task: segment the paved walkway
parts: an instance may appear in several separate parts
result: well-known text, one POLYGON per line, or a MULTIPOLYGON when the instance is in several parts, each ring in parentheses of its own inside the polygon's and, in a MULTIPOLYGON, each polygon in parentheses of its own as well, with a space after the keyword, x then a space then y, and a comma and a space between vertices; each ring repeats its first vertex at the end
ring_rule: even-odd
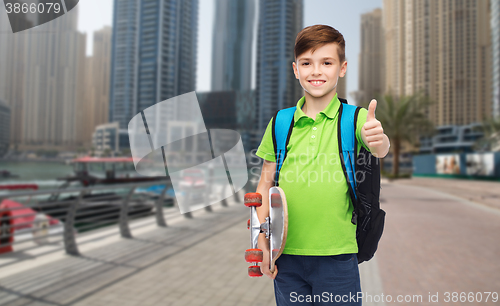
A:
POLYGON ((121 239, 111 244, 86 252, 81 252, 83 256, 75 257, 65 255, 57 261, 0 279, 0 305, 195 305, 272 305, 273 295, 271 280, 265 279, 250 279, 246 274, 247 263, 244 262, 243 253, 248 243, 246 228, 246 208, 241 204, 232 203, 229 207, 214 206, 212 214, 201 210, 193 213, 194 219, 179 218, 175 221, 167 220, 168 228, 155 228, 151 231, 134 236, 134 239, 121 239))
MULTIPOLYGON (((20 265, 0 269, 0 305, 215 305, 275 305, 272 283, 268 278, 252 279, 247 276, 243 253, 249 244, 249 234, 246 228, 248 209, 230 198, 229 207, 214 205, 212 214, 202 210, 194 213, 193 220, 180 217, 167 219, 168 228, 157 228, 152 218, 148 230, 133 230, 134 239, 121 239, 92 241, 92 247, 80 247, 82 257, 67 256, 61 252, 51 255, 52 261, 37 263, 39 259, 20 265)), ((394 303, 366 303, 362 305, 458 305, 444 302, 445 292, 473 292, 500 291, 500 265, 497 261, 500 253, 500 211, 427 188, 386 182, 382 187, 382 207, 387 211, 386 228, 375 259, 360 265, 363 291, 379 302, 382 293, 396 299, 398 295, 422 295, 422 302, 394 303), (428 293, 439 295, 439 303, 428 303, 428 293)), ((467 305, 495 305, 490 303, 467 303, 467 305)))
POLYGON ((410 179, 402 179, 394 181, 395 183, 408 185, 425 187, 461 197, 468 200, 495 208, 500 209, 500 181, 487 181, 477 180, 459 179, 437 178, 414 177, 410 179))
POLYGON ((379 246, 378 259, 384 294, 390 294, 394 298, 398 295, 422 295, 422 302, 397 303, 394 305, 462 305, 459 303, 445 303, 446 292, 471 293, 479 296, 478 292, 483 292, 483 302, 477 301, 462 303, 464 305, 500 305, 500 301, 493 303, 490 295, 489 302, 485 302, 486 292, 496 292, 500 295, 500 265, 499 261, 500 249, 500 210, 466 200, 456 196, 466 193, 476 199, 480 196, 471 190, 479 190, 499 193, 490 189, 490 183, 459 180, 454 182, 418 179, 420 185, 431 185, 436 189, 447 188, 455 195, 451 195, 425 187, 412 186, 409 180, 383 184, 382 189, 382 208, 387 211, 385 231, 379 246), (429 303, 429 293, 433 295, 438 294, 439 303, 429 303))
MULTIPOLYGON (((0 280, 0 305, 121 305, 275 305, 272 281, 266 277, 255 279, 247 277, 247 264, 244 260, 244 250, 249 247, 249 235, 246 225, 249 213, 242 203, 235 203, 233 199, 229 199, 229 208, 214 204, 212 214, 202 210, 193 213, 194 219, 178 218, 174 220, 167 219, 168 228, 160 228, 153 226, 151 230, 138 234, 133 232, 134 239, 115 239, 115 243, 102 244, 89 250, 80 246, 82 257, 74 257, 59 253, 51 255, 53 261, 45 264, 28 263, 32 266, 28 270, 25 263, 0 269, 0 275, 5 275, 0 280), (17 274, 17 269, 26 269, 17 274)), ((380 280, 375 260, 362 269, 364 289, 375 293, 380 280)))

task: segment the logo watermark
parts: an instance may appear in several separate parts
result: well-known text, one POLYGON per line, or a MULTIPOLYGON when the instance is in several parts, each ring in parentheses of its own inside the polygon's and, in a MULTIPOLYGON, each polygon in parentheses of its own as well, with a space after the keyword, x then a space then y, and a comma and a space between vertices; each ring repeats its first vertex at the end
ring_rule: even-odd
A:
POLYGON ((78 4, 79 0, 4 0, 5 9, 8 16, 13 33, 15 33, 35 27, 53 20, 65 14, 74 8, 78 4))
POLYGON ((304 302, 311 303, 316 303, 320 302, 327 303, 339 302, 348 303, 357 303, 361 302, 368 303, 390 303, 394 302, 401 303, 423 303, 424 301, 430 303, 455 303, 460 302, 465 303, 498 302, 499 298, 498 292, 445 292, 440 294, 439 292, 430 292, 426 295, 420 294, 393 295, 380 293, 381 294, 372 294, 365 292, 360 292, 345 294, 336 294, 329 292, 323 292, 322 294, 308 295, 302 295, 295 292, 290 292, 290 302, 295 303, 300 303, 304 302))
POLYGON ((131 151, 136 171, 141 175, 151 177, 170 177, 180 212, 185 213, 219 202, 232 196, 246 185, 248 178, 247 165, 241 137, 236 131, 224 129, 206 129, 195 92, 190 92, 161 102, 145 109, 130 120, 128 130, 131 151))
MULTIPOLYGON (((286 158, 280 171, 279 182, 292 183, 300 183, 309 186, 318 183, 342 183, 346 182, 344 171, 341 165, 341 158, 339 152, 323 153, 316 153, 308 148, 305 152, 287 154, 286 158)), ((250 173, 254 182, 267 177, 271 182, 274 178, 275 169, 265 170, 261 167, 261 158, 256 155, 257 150, 253 149, 250 153, 250 158, 249 162, 250 168, 250 173)), ((354 171, 357 184, 364 182, 366 178, 366 171, 371 168, 371 164, 372 160, 368 154, 360 153, 356 161, 355 169, 350 168, 350 163, 346 164, 346 171, 354 171), (357 168, 363 164, 363 171, 357 168)), ((274 154, 269 154, 269 156, 264 156, 265 160, 274 159, 274 154)))

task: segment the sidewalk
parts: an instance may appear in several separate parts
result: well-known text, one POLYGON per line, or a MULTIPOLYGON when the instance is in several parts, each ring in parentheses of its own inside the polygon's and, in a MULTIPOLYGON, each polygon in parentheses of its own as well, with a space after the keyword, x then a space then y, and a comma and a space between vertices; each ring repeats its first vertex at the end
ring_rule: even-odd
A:
POLYGON ((384 232, 377 253, 384 294, 391 295, 394 299, 399 295, 410 298, 411 302, 387 303, 393 305, 498 305, 499 301, 494 303, 491 296, 485 303, 486 292, 496 292, 500 295, 500 267, 498 260, 500 245, 498 235, 500 231, 500 210, 459 198, 460 195, 471 194, 473 190, 495 194, 499 191, 489 188, 495 184, 488 182, 483 185, 475 182, 461 181, 449 182, 445 180, 432 179, 428 181, 420 179, 402 180, 383 184, 381 192, 381 208, 387 212, 384 232), (483 302, 478 302, 475 298, 470 302, 459 303, 446 302, 446 292, 459 295, 463 292, 468 296, 471 292, 475 296, 482 292, 483 302), (439 302, 429 302, 429 294, 434 295, 438 294, 439 302), (444 193, 433 189, 448 190, 451 194, 444 193), (419 296, 423 299, 419 302, 415 301, 419 296), (432 187, 413 186, 418 184, 432 187))
POLYGON ((392 183, 397 184, 426 187, 453 195, 500 210, 500 182, 490 181, 459 179, 437 178, 416 177, 409 179, 401 179, 392 181, 392 183))
MULTIPOLYGON (((123 239, 117 236, 89 242, 93 247, 80 247, 82 256, 74 257, 59 253, 50 255, 55 260, 39 263, 38 258, 33 259, 28 269, 13 271, 13 266, 0 269, 0 305, 110 305, 275 305, 272 282, 268 278, 252 279, 247 276, 247 264, 243 258, 244 250, 249 247, 249 234, 245 224, 250 212, 241 204, 229 199, 229 207, 212 206, 213 212, 209 213, 202 209, 193 213, 193 220, 180 217, 167 219, 168 228, 157 228, 152 217, 149 226, 132 229, 133 239, 123 239)), ((365 300, 363 305, 458 305, 444 300, 446 292, 471 293, 500 292, 500 266, 497 262, 500 251, 498 236, 500 232, 500 210, 460 198, 460 192, 480 190, 494 194, 497 190, 490 189, 491 181, 484 185, 463 181, 447 185, 439 179, 439 184, 418 179, 418 183, 452 188, 452 195, 425 187, 409 186, 410 180, 382 184, 381 206, 387 213, 385 229, 375 259, 360 265, 363 292, 372 295, 420 297, 421 301, 381 303, 369 303, 365 300), (439 295, 439 303, 428 302, 429 293, 439 295)), ((468 302, 463 305, 499 305, 491 299, 487 302, 468 302)))
MULTIPOLYGON (((247 274, 248 263, 244 262, 244 250, 250 247, 249 233, 246 227, 249 211, 241 202, 237 203, 233 199, 228 199, 229 207, 223 207, 219 204, 212 206, 213 212, 209 213, 202 209, 193 213, 194 219, 178 218, 174 220, 167 219, 168 228, 150 227, 150 231, 132 231, 134 239, 124 239, 116 237, 99 247, 95 247, 98 242, 93 242, 93 248, 79 248, 83 256, 74 257, 63 254, 52 254, 57 257, 52 262, 36 265, 36 260, 24 272, 14 273, 11 268, 0 269, 0 275, 10 275, 0 278, 0 305, 66 305, 91 306, 174 305, 275 305, 272 281, 266 277, 258 278, 250 278, 247 274)), ((376 259, 360 265, 363 292, 381 293, 380 280, 376 259)), ((374 305, 384 306, 383 303, 366 303, 365 306, 374 305)), ((150 221, 154 226, 154 218, 150 221)))
POLYGON ((208 213, 203 209, 193 213, 194 219, 179 218, 175 223, 167 219, 167 228, 156 227, 148 232, 134 235, 134 239, 120 239, 116 242, 87 252, 82 251, 82 256, 78 257, 63 255, 61 259, 0 279, 0 305, 7 305, 205 305, 274 305, 274 295, 271 281, 267 279, 252 279, 247 276, 247 264, 243 258, 244 251, 249 243, 246 238, 250 235, 246 232, 247 209, 240 203, 234 203, 234 199, 230 199, 230 206, 213 205, 213 213, 208 213))

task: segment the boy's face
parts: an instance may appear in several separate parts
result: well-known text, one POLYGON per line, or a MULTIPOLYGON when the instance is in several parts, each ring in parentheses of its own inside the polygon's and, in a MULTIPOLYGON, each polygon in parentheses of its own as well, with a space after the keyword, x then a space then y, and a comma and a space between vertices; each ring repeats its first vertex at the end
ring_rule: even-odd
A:
POLYGON ((309 95, 315 98, 320 98, 331 94, 330 100, 335 94, 339 76, 343 78, 346 72, 347 62, 340 63, 337 47, 338 49, 337 43, 330 43, 316 49, 313 54, 310 50, 298 56, 293 64, 293 69, 296 76, 305 92, 306 98, 309 95))

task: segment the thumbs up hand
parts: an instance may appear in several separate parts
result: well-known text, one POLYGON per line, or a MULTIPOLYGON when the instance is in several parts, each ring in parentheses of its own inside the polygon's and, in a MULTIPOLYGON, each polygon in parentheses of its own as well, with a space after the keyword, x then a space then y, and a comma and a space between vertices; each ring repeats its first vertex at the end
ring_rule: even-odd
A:
POLYGON ((375 111, 377 106, 377 102, 374 98, 369 105, 367 117, 366 121, 361 131, 361 135, 364 143, 370 150, 372 154, 376 157, 383 157, 387 154, 390 145, 388 137, 384 133, 381 123, 377 120, 375 116, 375 111))

